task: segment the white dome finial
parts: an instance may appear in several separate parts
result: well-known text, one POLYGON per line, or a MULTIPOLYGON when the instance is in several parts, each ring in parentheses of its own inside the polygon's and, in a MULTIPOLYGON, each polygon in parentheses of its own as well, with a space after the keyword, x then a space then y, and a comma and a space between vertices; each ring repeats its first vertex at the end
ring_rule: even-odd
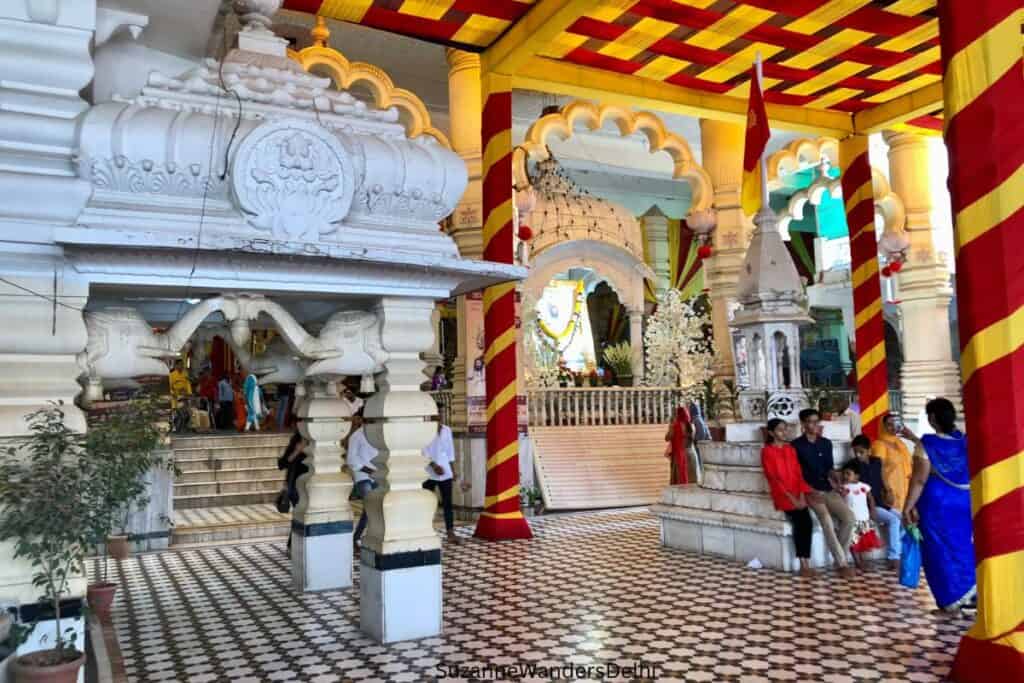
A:
POLYGON ((270 27, 272 23, 272 18, 282 6, 284 0, 233 0, 233 8, 243 25, 243 30, 270 33, 270 27))

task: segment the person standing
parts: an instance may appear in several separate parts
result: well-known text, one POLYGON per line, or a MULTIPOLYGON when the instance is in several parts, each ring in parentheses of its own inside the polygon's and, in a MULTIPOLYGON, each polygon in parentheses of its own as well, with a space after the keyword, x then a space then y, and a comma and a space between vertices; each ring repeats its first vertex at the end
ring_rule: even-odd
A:
POLYGON ((187 373, 181 360, 176 360, 168 377, 172 409, 178 409, 180 405, 180 400, 192 394, 192 387, 187 373))
POLYGON ((850 443, 853 453, 860 466, 860 480, 869 486, 875 503, 872 519, 886 529, 887 547, 886 556, 890 568, 898 571, 901 552, 902 527, 901 512, 892 505, 892 497, 883 478, 883 461, 872 454, 872 444, 865 435, 860 434, 850 443))
POLYGON ((217 401, 219 405, 219 410, 217 416, 217 425, 218 429, 226 429, 231 426, 234 409, 234 392, 229 377, 225 375, 222 376, 217 385, 217 401))
MULTIPOLYGON (((307 456, 304 450, 307 444, 297 428, 295 429, 289 442, 284 451, 277 461, 278 470, 286 470, 285 484, 290 504, 294 507, 298 504, 300 498, 297 483, 298 478, 307 473, 310 469, 305 463, 307 456)), ((292 534, 290 530, 287 545, 287 553, 290 558, 292 543, 292 534)))
POLYGON ((696 462, 691 452, 694 428, 688 410, 684 405, 679 405, 675 417, 669 427, 665 437, 667 443, 665 453, 670 461, 670 485, 686 484, 697 481, 696 462))
POLYGON ((245 398, 246 408, 246 419, 243 431, 249 431, 251 427, 255 431, 259 431, 261 422, 264 412, 264 407, 262 395, 262 390, 255 375, 251 373, 245 379, 243 390, 245 398))
POLYGON ((359 542, 367 524, 366 495, 378 486, 371 475, 377 470, 371 461, 378 456, 378 450, 370 444, 365 435, 362 410, 352 415, 351 430, 345 441, 346 453, 346 463, 350 470, 353 478, 356 498, 362 500, 362 511, 353 535, 353 545, 356 552, 359 548, 359 542))
POLYGON ((929 423, 935 433, 919 438, 905 426, 900 434, 915 444, 913 473, 904 511, 904 524, 917 524, 921 532, 921 554, 925 575, 938 607, 949 613, 969 605, 976 596, 976 582, 967 444, 966 437, 955 427, 956 413, 951 402, 943 397, 928 401, 925 408, 929 423))
POLYGON ((813 527, 806 496, 814 491, 804 480, 795 449, 787 442, 789 426, 783 420, 776 418, 767 422, 768 442, 761 450, 761 458, 764 475, 768 483, 774 507, 784 513, 791 525, 795 552, 800 564, 800 575, 811 576, 815 573, 810 566, 810 557, 813 527))
POLYGON ((288 424, 291 404, 294 391, 294 385, 286 383, 279 383, 276 388, 277 404, 277 411, 276 418, 279 430, 283 431, 288 424))
POLYGON ((849 546, 855 523, 854 515, 846 503, 842 494, 842 484, 834 467, 833 447, 831 441, 820 434, 820 415, 816 409, 805 409, 798 413, 803 434, 791 443, 797 454, 805 481, 816 491, 807 496, 808 505, 817 517, 829 548, 840 574, 848 579, 856 574, 848 565, 846 550, 849 546), (839 529, 837 533, 833 520, 833 515, 839 520, 839 529))
POLYGON ((436 435, 428 445, 423 449, 423 453, 430 461, 426 467, 428 479, 422 483, 423 488, 432 491, 440 491, 447 537, 448 541, 454 544, 461 543, 454 531, 453 490, 454 475, 452 469, 452 464, 455 458, 453 436, 450 428, 439 421, 436 435))
POLYGON ((893 415, 886 413, 880 422, 879 436, 872 445, 871 450, 872 454, 881 461, 883 476, 886 486, 892 497, 892 508, 902 513, 908 492, 912 470, 912 455, 897 433, 896 419, 893 415))
POLYGON ((181 360, 176 360, 168 377, 172 422, 172 431, 177 432, 185 431, 190 423, 190 412, 187 404, 183 399, 192 395, 192 387, 187 373, 181 360))

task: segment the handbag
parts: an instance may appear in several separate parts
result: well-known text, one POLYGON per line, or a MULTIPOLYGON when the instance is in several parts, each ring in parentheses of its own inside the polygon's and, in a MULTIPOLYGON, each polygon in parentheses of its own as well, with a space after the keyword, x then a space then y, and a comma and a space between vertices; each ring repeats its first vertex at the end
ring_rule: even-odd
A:
POLYGON ((278 512, 284 514, 290 512, 291 504, 287 485, 284 485, 277 495, 275 501, 275 505, 278 512))
POLYGON ((922 561, 920 542, 922 534, 916 525, 910 525, 904 531, 901 544, 900 570, 899 583, 908 588, 916 589, 919 585, 922 561))

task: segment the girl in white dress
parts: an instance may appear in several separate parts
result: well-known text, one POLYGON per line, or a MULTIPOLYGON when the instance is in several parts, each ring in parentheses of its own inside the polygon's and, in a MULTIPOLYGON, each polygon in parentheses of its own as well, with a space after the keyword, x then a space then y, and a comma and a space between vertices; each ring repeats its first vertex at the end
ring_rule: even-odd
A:
POLYGON ((851 541, 851 550, 856 566, 862 571, 866 571, 866 564, 863 555, 868 552, 883 547, 872 520, 875 505, 870 486, 860 481, 860 461, 853 459, 846 463, 843 468, 844 485, 843 489, 845 501, 855 516, 855 525, 851 541))

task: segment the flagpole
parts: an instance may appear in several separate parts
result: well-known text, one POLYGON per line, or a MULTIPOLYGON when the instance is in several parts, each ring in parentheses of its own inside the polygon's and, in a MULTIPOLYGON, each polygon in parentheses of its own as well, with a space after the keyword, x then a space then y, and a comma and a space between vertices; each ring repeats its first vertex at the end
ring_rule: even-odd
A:
MULTIPOLYGON (((770 209, 769 196, 767 180, 767 171, 765 157, 763 151, 759 158, 760 172, 760 187, 762 208, 766 211, 770 209)), ((756 70, 757 86, 762 93, 762 98, 764 93, 761 54, 758 50, 756 54, 756 70)))

